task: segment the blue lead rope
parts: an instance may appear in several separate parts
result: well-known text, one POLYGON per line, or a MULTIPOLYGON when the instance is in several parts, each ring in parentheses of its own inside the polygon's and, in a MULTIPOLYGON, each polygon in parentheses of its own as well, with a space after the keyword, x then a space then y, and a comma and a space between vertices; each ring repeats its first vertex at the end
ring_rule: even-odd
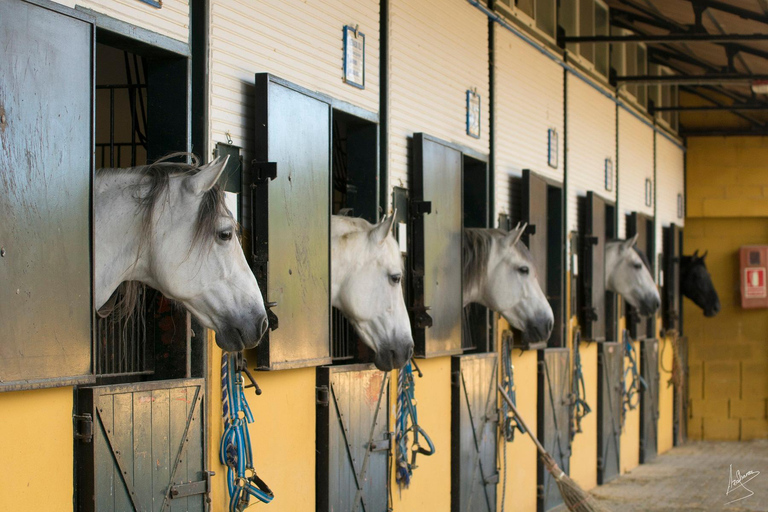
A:
POLYGON ((423 429, 419 426, 414 391, 415 385, 411 360, 399 371, 398 380, 398 397, 396 415, 396 481, 400 487, 408 487, 413 474, 413 470, 417 468, 416 461, 417 454, 428 456, 434 454, 435 450, 433 442, 423 429), (413 443, 411 447, 411 460, 408 460, 409 432, 413 432, 413 443), (420 435, 427 444, 428 449, 421 446, 419 442, 420 435))
POLYGON ((624 371, 623 375, 622 390, 623 394, 621 423, 623 428, 624 422, 627 412, 638 407, 640 398, 640 393, 644 392, 648 387, 646 381, 639 373, 635 351, 630 339, 628 331, 624 329, 623 334, 623 344, 625 352, 625 356, 629 359, 629 365, 624 371))
POLYGON ((270 503, 275 496, 265 482, 257 476, 254 467, 248 424, 253 423, 254 419, 244 395, 243 377, 242 372, 246 367, 241 353, 224 353, 222 357, 222 405, 224 421, 224 429, 220 446, 220 462, 227 467, 227 482, 230 499, 229 512, 242 512, 249 504, 252 496, 264 503, 270 503), (251 477, 246 476, 246 472, 251 472, 251 477))
POLYGON ((591 409, 586 400, 586 392, 583 371, 580 354, 580 348, 581 336, 580 331, 576 331, 573 348, 574 352, 573 395, 573 401, 572 406, 574 426, 571 430, 571 440, 573 440, 576 434, 582 432, 581 423, 583 417, 590 413, 591 409))
MULTIPOLYGON (((503 371, 503 380, 502 384, 504 391, 514 404, 516 402, 516 388, 514 380, 514 367, 511 360, 512 350, 512 338, 510 337, 503 342, 503 359, 502 363, 503 371)), ((502 400, 502 434, 506 442, 513 442, 516 429, 524 434, 526 431, 522 424, 519 423, 506 402, 502 400)))

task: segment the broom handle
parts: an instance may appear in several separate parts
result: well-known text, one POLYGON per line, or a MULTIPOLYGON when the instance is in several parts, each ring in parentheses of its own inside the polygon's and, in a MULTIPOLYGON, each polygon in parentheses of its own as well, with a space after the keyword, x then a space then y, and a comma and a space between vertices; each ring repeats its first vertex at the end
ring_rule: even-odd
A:
POLYGON ((548 456, 549 455, 536 437, 528 427, 523 419, 520 415, 514 404, 505 391, 501 384, 497 384, 498 389, 502 397, 506 402, 511 409, 514 415, 526 431, 535 444, 540 454, 544 456, 548 456))

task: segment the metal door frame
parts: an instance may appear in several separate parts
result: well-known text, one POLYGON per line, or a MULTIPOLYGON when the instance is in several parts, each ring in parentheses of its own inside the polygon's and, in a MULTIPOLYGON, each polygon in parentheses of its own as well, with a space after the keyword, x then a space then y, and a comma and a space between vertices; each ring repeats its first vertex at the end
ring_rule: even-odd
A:
POLYGON ((640 464, 649 462, 657 457, 658 449, 659 392, 660 377, 659 366, 659 342, 655 339, 640 340, 640 372, 647 385, 646 389, 641 389, 640 398, 640 413, 639 460, 640 464), (652 446, 647 446, 648 441, 652 441, 652 446), (650 427, 651 433, 647 432, 650 427))
POLYGON ((475 490, 475 477, 479 469, 480 477, 484 483, 483 491, 488 512, 495 512, 497 504, 496 492, 489 498, 487 487, 499 483, 498 454, 498 433, 499 413, 497 403, 498 355, 495 351, 475 354, 457 355, 451 358, 452 399, 451 416, 451 510, 455 512, 476 512, 474 511, 460 511, 462 486, 460 462, 463 449, 469 449, 474 460, 471 470, 472 474, 470 492, 470 498, 475 490), (473 414, 462 363, 474 360, 492 360, 493 367, 489 386, 486 396, 483 416, 477 419, 473 414), (487 468, 483 467, 481 447, 486 438, 484 429, 488 423, 496 423, 493 429, 494 455, 493 474, 487 474, 487 468), (469 447, 461 446, 461 408, 466 406, 472 432, 473 444, 469 447))
MULTIPOLYGON (((546 441, 547 435, 545 417, 550 409, 556 429, 555 440, 561 453, 549 452, 558 464, 566 474, 570 474, 571 440, 570 434, 572 426, 570 411, 571 381, 571 364, 570 349, 566 347, 542 349, 538 351, 538 365, 537 436, 547 450, 546 441), (563 389, 560 404, 557 403, 557 394, 552 391, 552 380, 549 366, 547 362, 547 355, 557 354, 565 358, 564 368, 565 376, 562 380, 563 389), (558 412, 564 413, 562 418, 558 418, 558 412)), ((557 486, 553 478, 548 472, 539 458, 537 464, 537 508, 538 512, 544 512, 561 503, 560 501, 553 505, 546 503, 548 487, 557 486)))
POLYGON ((605 342, 598 345, 598 381, 597 386, 598 396, 597 419, 597 476, 599 485, 607 483, 620 475, 621 468, 620 463, 621 447, 620 447, 622 404, 622 380, 624 359, 623 342, 605 342), (610 450, 609 446, 615 451, 616 461, 616 474, 606 474, 607 465, 605 460, 610 450), (611 432, 605 432, 606 422, 606 415, 610 418, 611 432), (609 368, 614 364, 618 368, 609 368), (616 382, 609 382, 615 377, 616 382), (608 360, 612 360, 609 364, 608 360))
POLYGON ((317 511, 330 511, 332 506, 329 490, 331 482, 330 452, 331 422, 338 421, 342 433, 346 463, 350 465, 356 489, 353 509, 349 512, 370 511, 365 501, 364 488, 368 475, 370 456, 373 451, 387 451, 387 463, 385 490, 391 485, 389 470, 389 452, 392 446, 392 436, 389 430, 390 417, 389 410, 389 395, 390 389, 389 372, 383 372, 382 385, 379 393, 363 461, 359 463, 355 460, 349 438, 349 424, 345 423, 333 385, 333 375, 340 373, 351 373, 367 371, 379 371, 371 364, 353 364, 349 365, 327 366, 318 367, 316 373, 316 442, 315 477, 316 481, 315 506, 317 511), (380 413, 386 423, 385 429, 386 439, 374 439, 376 426, 381 422, 380 413))

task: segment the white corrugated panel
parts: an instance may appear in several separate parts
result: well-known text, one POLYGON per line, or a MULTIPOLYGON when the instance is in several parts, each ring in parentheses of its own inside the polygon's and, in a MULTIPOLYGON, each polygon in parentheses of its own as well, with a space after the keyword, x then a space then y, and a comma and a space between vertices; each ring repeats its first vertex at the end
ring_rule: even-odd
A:
POLYGON ((509 209, 509 176, 520 176, 524 168, 562 182, 563 177, 564 133, 564 99, 563 68, 517 36, 506 30, 497 30, 496 34, 495 71, 496 101, 495 105, 496 181, 496 215, 509 209), (558 134, 558 164, 555 169, 548 164, 548 129, 555 129, 558 134))
POLYGON ((408 162, 408 140, 415 132, 423 132, 488 154, 489 149, 488 20, 484 14, 465 0, 391 0, 389 16, 390 68, 389 115, 389 186, 407 186, 408 162), (481 97, 481 137, 477 139, 466 135, 466 90, 476 88, 481 97))
POLYGON ((569 74, 567 80, 567 144, 567 166, 568 196, 567 200, 568 230, 577 230, 578 224, 577 197, 586 195, 587 191, 592 191, 610 201, 614 201, 616 196, 615 177, 616 133, 616 107, 613 101, 579 78, 569 74), (614 184, 613 191, 606 191, 605 186, 605 161, 609 157, 614 163, 614 184))
POLYGON ((626 214, 636 211, 652 217, 654 215, 653 198, 650 206, 646 206, 645 195, 646 179, 651 179, 651 191, 653 191, 654 165, 653 145, 654 141, 654 130, 625 109, 620 107, 618 123, 618 164, 617 168, 619 193, 618 205, 619 211, 618 238, 625 238, 626 224, 624 220, 626 214))
POLYGON ((150 31, 187 43, 189 39, 189 0, 163 0, 161 9, 137 0, 53 0, 56 2, 71 7, 80 6, 100 13, 150 31))
POLYGON ((213 142, 225 141, 228 131, 234 143, 250 151, 253 134, 250 128, 253 108, 253 86, 255 73, 268 72, 314 91, 318 91, 373 112, 379 111, 379 3, 375 0, 332 0, 308 2, 299 0, 211 0, 210 69, 211 76, 210 107, 211 137, 213 142), (365 89, 361 90, 343 82, 343 29, 345 25, 359 25, 359 31, 365 34, 365 89))
POLYGON ((678 217, 678 211, 677 202, 678 194, 682 194, 685 203, 684 150, 662 135, 656 133, 656 169, 657 191, 657 222, 656 245, 660 253, 662 246, 662 227, 668 226, 673 223, 679 226, 684 226, 684 207, 682 218, 678 217))

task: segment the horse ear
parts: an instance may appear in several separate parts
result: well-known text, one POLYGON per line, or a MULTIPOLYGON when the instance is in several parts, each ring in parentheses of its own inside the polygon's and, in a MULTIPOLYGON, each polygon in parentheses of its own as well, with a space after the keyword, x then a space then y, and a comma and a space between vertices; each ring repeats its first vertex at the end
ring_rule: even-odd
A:
POLYGON ((525 232, 528 224, 527 223, 518 223, 515 229, 509 232, 509 233, 506 237, 507 246, 511 247, 515 246, 525 232))
POLYGON ((628 250, 635 246, 639 236, 639 233, 636 233, 632 238, 625 240, 622 244, 622 248, 621 246, 622 251, 628 250))
POLYGON ((706 250, 702 256, 699 258, 703 261, 704 261, 708 254, 708 250, 706 250))
POLYGON ((185 182, 185 186, 189 191, 195 195, 200 195, 211 189, 217 182, 220 176, 226 167, 229 158, 228 154, 225 158, 218 157, 211 162, 200 167, 197 173, 186 178, 185 182))
POLYGON ((695 250, 693 254, 693 258, 696 259, 698 258, 698 250, 699 249, 695 250))
POLYGON ((379 244, 383 242, 387 237, 390 233, 395 219, 395 212, 391 215, 383 218, 379 224, 378 224, 369 232, 369 236, 373 242, 379 244))

